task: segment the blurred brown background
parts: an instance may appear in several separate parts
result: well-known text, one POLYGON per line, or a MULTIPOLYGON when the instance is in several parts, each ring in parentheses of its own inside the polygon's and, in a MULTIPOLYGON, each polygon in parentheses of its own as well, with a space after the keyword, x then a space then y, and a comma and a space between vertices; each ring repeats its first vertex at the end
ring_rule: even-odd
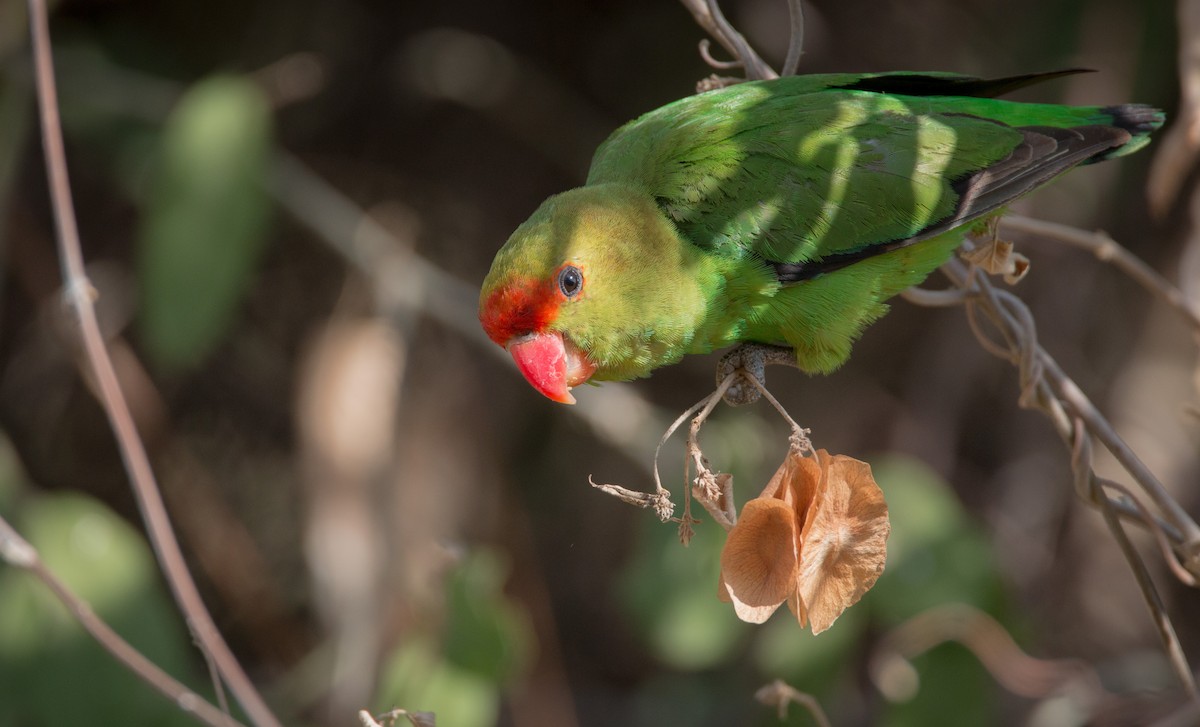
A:
MULTIPOLYGON (((874 594, 819 638, 804 637, 785 614, 759 629, 743 625, 715 597, 720 530, 706 522, 688 550, 674 542, 674 529, 591 489, 588 478, 649 490, 651 454, 667 423, 711 389, 715 357, 694 357, 643 381, 582 391, 574 410, 543 400, 477 328, 474 297, 496 249, 545 197, 583 182, 592 150, 618 124, 690 92, 710 71, 696 51, 703 34, 681 4, 666 0, 394 2, 169 2, 63 0, 51 17, 73 189, 101 318, 190 562, 223 633, 287 724, 351 724, 356 709, 430 709, 447 725, 773 724, 773 714, 750 699, 755 688, 779 676, 818 696, 837 724, 1029 724, 1134 723, 1179 701, 1134 582, 1098 515, 1072 496, 1068 453, 1040 415, 1018 408, 1015 370, 978 347, 960 310, 926 310, 901 302, 863 337, 847 367, 824 379, 773 371, 771 388, 821 447, 871 461, 894 513, 894 558, 874 594), (923 680, 913 701, 893 705, 871 685, 866 665, 881 636, 904 619, 942 602, 968 602, 994 615, 1033 656, 1082 659, 1116 697, 1105 709, 1058 694, 1010 695, 961 646, 943 645, 915 662, 923 680), (220 118, 234 119, 233 181, 195 205, 223 141, 220 118)), ((67 576, 98 581, 84 595, 138 645, 204 691, 204 666, 163 597, 159 575, 128 528, 142 528, 105 419, 80 376, 66 318, 34 119, 23 4, 0 2, 0 424, 6 437, 0 509, 67 576)), ((1177 110, 1179 25, 1173 1, 830 0, 807 3, 804 71, 948 70, 990 77, 1075 66, 1098 70, 1022 92, 1020 98, 1093 105, 1137 101, 1177 110)), ((1198 512, 1195 345, 1184 325, 1111 268, 1054 242, 1017 240, 1034 267, 1016 290, 1035 313, 1042 341, 1190 511, 1198 512)), ((180 722, 181 717, 110 663, 21 574, 0 570, 0 725, 180 722)), ((1017 206, 1022 213, 1109 233, 1174 280, 1187 276, 1190 181, 1153 220, 1144 201, 1155 146, 1130 158, 1078 171, 1017 206)), ((786 428, 764 404, 744 410, 719 409, 703 440, 715 467, 735 473, 740 498, 756 494, 786 451, 786 428)), ((787 7, 783 0, 728 0, 726 15, 775 66, 787 51, 787 7)), ((1147 551, 1186 650, 1200 654, 1200 596, 1176 584, 1147 551)), ((664 484, 681 493, 681 448, 663 450, 664 484)), ((796 709, 788 724, 812 724, 796 709)))

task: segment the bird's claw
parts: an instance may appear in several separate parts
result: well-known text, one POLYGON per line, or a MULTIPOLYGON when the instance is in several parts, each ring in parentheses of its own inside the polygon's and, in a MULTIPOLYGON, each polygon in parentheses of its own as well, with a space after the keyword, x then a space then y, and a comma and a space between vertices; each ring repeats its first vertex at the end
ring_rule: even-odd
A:
POLYGON ((753 343, 744 343, 722 357, 717 367, 716 382, 718 386, 731 374, 737 372, 741 374, 732 382, 723 395, 723 400, 731 406, 739 406, 752 403, 761 398, 760 388, 755 383, 765 386, 765 369, 768 363, 787 363, 795 366, 795 355, 791 348, 753 343))

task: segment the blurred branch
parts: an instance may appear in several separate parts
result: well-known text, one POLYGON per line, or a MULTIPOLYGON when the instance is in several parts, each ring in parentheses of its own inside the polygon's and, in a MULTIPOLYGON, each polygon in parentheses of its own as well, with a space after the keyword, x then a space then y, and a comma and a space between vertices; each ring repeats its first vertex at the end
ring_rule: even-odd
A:
MULTIPOLYGON (((478 289, 447 273, 412 250, 411 241, 403 241, 374 219, 367 211, 292 155, 284 153, 277 156, 270 188, 280 205, 349 263, 371 285, 377 306, 389 318, 420 313, 445 325, 505 365, 512 361, 507 353, 486 337, 478 321, 478 289)), ((644 463, 653 452, 646 444, 661 432, 668 417, 629 386, 611 385, 602 389, 592 387, 578 392, 588 405, 556 408, 579 418, 604 442, 627 455, 633 462, 644 463)))
MULTIPOLYGON (((1086 396, 1038 343, 1032 315, 1021 300, 1007 291, 998 291, 980 270, 953 259, 941 268, 954 284, 971 295, 964 302, 974 333, 986 350, 1009 361, 1018 368, 1021 393, 1018 401, 1022 407, 1040 409, 1050 418, 1063 441, 1071 450, 1077 495, 1102 509, 1105 521, 1129 563, 1145 601, 1152 614, 1169 661, 1182 686, 1192 699, 1198 698, 1194 678, 1162 602, 1137 551, 1128 545, 1128 537, 1116 516, 1119 508, 1123 514, 1171 536, 1184 568, 1194 574, 1200 571, 1200 528, 1126 444, 1086 396), (1158 507, 1165 522, 1160 524, 1146 517, 1147 509, 1130 493, 1115 501, 1104 492, 1092 466, 1091 437, 1100 440, 1158 507), (983 330, 981 316, 1003 340, 998 341, 983 330)), ((921 297, 905 296, 920 305, 921 297)))
POLYGON ((788 705, 793 702, 802 706, 811 714, 818 727, 831 727, 831 723, 818 702, 811 694, 799 691, 781 680, 777 680, 761 688, 756 692, 755 697, 760 703, 777 708, 778 716, 781 721, 786 719, 788 705))
POLYGON ((44 0, 28 0, 42 138, 63 274, 65 301, 76 317, 86 357, 85 374, 103 406, 114 433, 156 556, 175 598, 193 634, 207 658, 211 659, 254 724, 272 727, 279 724, 226 645, 206 609, 187 567, 172 530, 150 463, 120 386, 96 318, 93 302, 96 293, 86 275, 68 177, 54 75, 47 15, 44 0))
POLYGON ((1160 298, 1181 316, 1197 336, 1200 336, 1200 313, 1189 302, 1183 292, 1139 258, 1134 255, 1103 231, 1092 232, 1057 223, 1034 219, 1009 213, 1000 219, 1000 227, 1007 231, 1019 232, 1065 243, 1091 252, 1098 259, 1112 264, 1152 294, 1160 298))
POLYGON ((123 639, 96 614, 89 605, 77 596, 43 562, 35 548, 0 515, 0 559, 12 566, 29 572, 42 582, 95 640, 118 661, 143 681, 178 706, 181 710, 214 727, 232 727, 239 723, 166 673, 123 639))
POLYGON ((1147 195, 1151 210, 1157 218, 1165 216, 1176 202, 1187 177, 1194 168, 1200 151, 1200 0, 1178 0, 1177 11, 1179 34, 1178 67, 1180 82, 1180 99, 1178 117, 1159 142, 1147 184, 1147 195))
POLYGON ((1014 694, 1030 698, 1044 698, 1062 690, 1070 684, 1076 683, 1083 687, 1083 698, 1092 703, 1100 700, 1106 693, 1097 674, 1085 662, 1074 660, 1045 660, 1030 656, 1021 649, 1006 630, 989 615, 967 604, 946 604, 922 612, 886 634, 870 658, 869 671, 872 680, 881 693, 892 702, 906 701, 915 694, 919 685, 912 660, 942 643, 952 641, 960 643, 974 654, 997 682, 1014 694))
POLYGON ((436 727, 436 716, 430 712, 412 711, 401 709, 395 709, 381 715, 373 716, 366 710, 359 710, 357 717, 362 727, 393 727, 399 719, 404 718, 414 727, 436 727))

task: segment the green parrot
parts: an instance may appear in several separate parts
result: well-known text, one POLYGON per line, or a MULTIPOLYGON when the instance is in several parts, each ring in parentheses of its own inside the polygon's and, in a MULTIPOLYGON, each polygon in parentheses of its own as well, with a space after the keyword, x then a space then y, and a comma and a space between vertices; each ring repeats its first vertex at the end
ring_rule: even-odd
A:
POLYGON ((585 186, 548 198, 500 249, 482 286, 479 316, 486 334, 509 352, 532 387, 556 402, 575 403, 569 389, 587 381, 630 380, 691 355, 751 341, 790 348, 800 369, 823 374, 842 365, 863 328, 887 312, 886 300, 923 279, 953 254, 967 231, 1002 213, 1007 204, 1075 166, 1119 156, 1141 148, 1165 119, 1160 110, 1137 104, 1083 107, 1012 102, 995 98, 1016 88, 1077 70, 990 80, 945 73, 838 74, 799 76, 744 83, 688 97, 650 112, 616 130, 596 151, 585 186))

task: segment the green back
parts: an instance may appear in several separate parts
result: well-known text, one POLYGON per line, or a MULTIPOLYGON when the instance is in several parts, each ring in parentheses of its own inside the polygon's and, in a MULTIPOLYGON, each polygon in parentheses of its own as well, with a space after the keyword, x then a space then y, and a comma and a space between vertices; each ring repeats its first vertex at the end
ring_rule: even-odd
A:
MULTIPOLYGON (((905 78, 904 74, 853 75, 838 74, 794 77, 743 84, 686 98, 656 110, 620 128, 597 150, 587 184, 622 183, 647 190, 690 243, 721 255, 758 257, 783 263, 798 263, 917 236, 953 214, 960 200, 954 183, 1007 157, 1023 140, 1014 127, 1071 127, 1112 122, 1100 109, 1017 103, 988 98, 898 95, 846 88, 870 79, 905 78)), ((922 78, 950 89, 985 83, 951 74, 920 74, 922 78)))

